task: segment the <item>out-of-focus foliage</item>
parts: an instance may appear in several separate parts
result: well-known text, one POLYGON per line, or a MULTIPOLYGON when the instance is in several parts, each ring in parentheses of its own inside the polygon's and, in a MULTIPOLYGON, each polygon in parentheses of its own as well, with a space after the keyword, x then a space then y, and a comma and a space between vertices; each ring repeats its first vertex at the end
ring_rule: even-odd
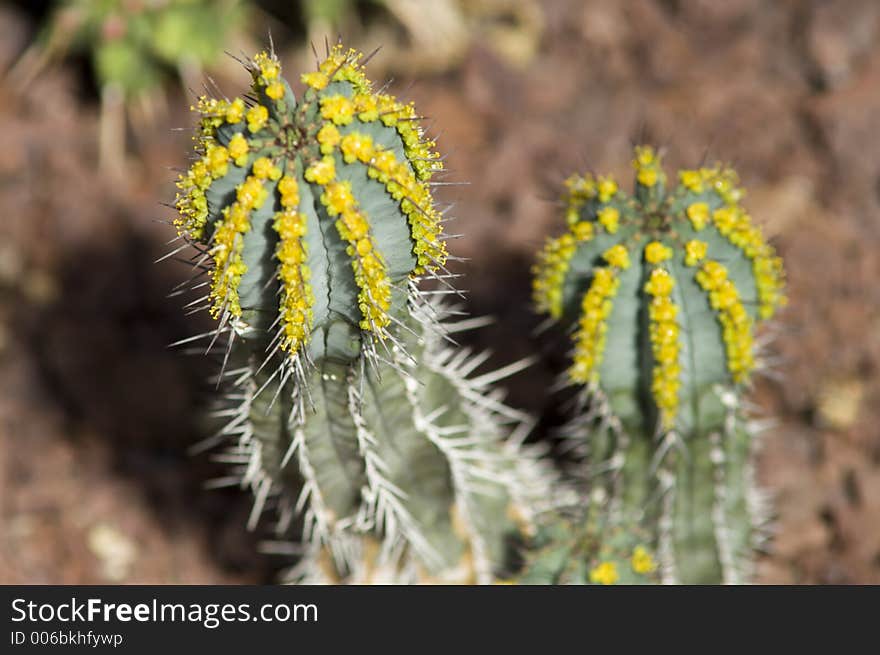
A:
POLYGON ((245 7, 239 0, 60 0, 52 12, 31 53, 22 60, 25 65, 38 68, 47 63, 73 53, 86 53, 91 59, 97 81, 100 86, 116 85, 128 98, 150 91, 176 70, 186 77, 216 62, 228 45, 231 32, 243 22, 245 7))
MULTIPOLYGON (((331 24, 339 24, 348 15, 356 10, 357 0, 301 0, 302 12, 306 21, 310 23, 313 21, 325 21, 331 24)), ((381 2, 381 0, 375 0, 375 2, 381 2)))
POLYGON ((309 40, 319 42, 328 34, 333 38, 338 33, 383 45, 382 50, 374 60, 374 65, 388 70, 415 73, 430 71, 437 72, 452 69, 460 63, 471 46, 479 42, 510 64, 523 65, 532 59, 539 46, 544 27, 543 12, 535 0, 365 0, 304 0, 300 3, 301 15, 309 40))
POLYGON ((247 24, 248 4, 242 0, 58 0, 50 12, 35 41, 22 55, 7 76, 15 89, 23 91, 39 73, 49 66, 72 55, 83 55, 89 59, 101 97, 101 114, 99 142, 101 168, 109 172, 122 170, 124 163, 126 115, 136 133, 143 133, 146 126, 152 124, 164 105, 163 83, 177 76, 184 88, 195 89, 202 87, 204 69, 219 64, 225 50, 234 49, 237 37, 247 24))

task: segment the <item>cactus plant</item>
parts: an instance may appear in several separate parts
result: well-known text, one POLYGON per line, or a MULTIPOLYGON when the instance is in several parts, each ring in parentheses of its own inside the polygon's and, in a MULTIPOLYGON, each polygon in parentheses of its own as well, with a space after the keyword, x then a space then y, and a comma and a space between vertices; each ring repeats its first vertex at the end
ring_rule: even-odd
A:
POLYGON ((586 512, 571 512, 546 518, 529 541, 523 568, 515 578, 518 584, 603 584, 652 584, 657 582, 658 566, 648 546, 646 535, 636 524, 624 525, 611 523, 608 516, 599 510, 601 504, 587 506, 586 512))
POLYGON ((254 78, 250 96, 230 100, 202 97, 195 108, 201 115, 194 163, 178 180, 176 224, 180 237, 197 249, 196 266, 209 279, 194 286, 209 289, 201 300, 218 325, 202 337, 223 351, 228 392, 221 414, 230 420, 219 433, 234 440, 224 459, 240 465, 241 482, 255 492, 254 523, 270 498, 277 507, 282 535, 299 515, 306 552, 295 573, 301 579, 362 580, 368 567, 392 571, 394 581, 434 580, 488 582, 505 569, 512 542, 523 533, 547 492, 544 467, 519 445, 528 418, 504 405, 491 384, 520 365, 472 377, 482 360, 452 346, 450 335, 471 325, 437 300, 450 292, 441 214, 432 197, 431 178, 443 168, 432 141, 424 136, 415 108, 375 89, 365 76, 361 54, 336 44, 315 71, 301 76, 306 90, 297 99, 273 53, 262 52, 245 64, 254 78), (423 278, 435 280, 432 291, 419 288, 423 278))
POLYGON ((580 389, 576 411, 562 432, 588 452, 588 478, 594 494, 604 495, 609 513, 619 520, 638 520, 650 533, 665 581, 694 583, 741 582, 748 579, 753 548, 761 537, 762 495, 753 488, 751 455, 754 426, 745 412, 743 398, 752 374, 761 362, 754 342, 754 328, 784 304, 782 263, 743 207, 735 173, 724 166, 679 171, 677 184, 668 185, 657 153, 647 146, 635 150, 636 185, 632 196, 622 191, 610 176, 572 176, 565 195, 567 233, 548 241, 536 264, 533 288, 537 309, 572 330, 573 353, 566 379, 580 389))

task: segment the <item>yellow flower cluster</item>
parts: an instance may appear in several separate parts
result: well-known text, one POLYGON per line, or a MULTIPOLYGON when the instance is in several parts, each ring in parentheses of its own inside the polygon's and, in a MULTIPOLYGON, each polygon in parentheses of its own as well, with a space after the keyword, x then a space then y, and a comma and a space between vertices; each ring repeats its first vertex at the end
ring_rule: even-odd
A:
POLYGON ((758 295, 759 314, 762 319, 767 319, 772 317, 778 307, 786 305, 787 300, 784 295, 784 272, 781 259, 776 254, 774 249, 767 243, 759 229, 752 224, 750 216, 741 208, 735 205, 718 209, 713 213, 713 221, 718 231, 743 252, 752 262, 752 269, 755 277, 758 295))
POLYGON ((580 210, 590 200, 596 197, 597 192, 595 182, 591 174, 588 173, 583 176, 575 175, 570 176, 565 182, 565 189, 563 200, 566 206, 566 220, 567 224, 572 225, 581 221, 580 210))
POLYGON ((321 159, 316 161, 309 166, 306 170, 304 176, 306 180, 323 186, 335 179, 336 175, 335 166, 335 162, 332 156, 326 155, 321 159))
POLYGON ((771 248, 768 253, 760 255, 753 260, 753 271, 756 281, 759 303, 759 314, 762 319, 772 318, 778 308, 786 305, 788 300, 784 293, 784 283, 785 277, 782 259, 776 255, 771 248))
POLYGON ((600 203, 608 203, 617 193, 619 189, 618 185, 612 176, 599 176, 596 181, 597 196, 600 203))
POLYGON ((434 201, 428 185, 417 179, 408 163, 399 161, 391 150, 375 146, 372 136, 357 132, 350 132, 341 138, 339 145, 344 161, 348 163, 359 162, 368 166, 368 176, 382 183, 390 195, 400 203, 401 211, 406 215, 414 244, 413 252, 417 258, 417 266, 412 273, 419 274, 445 264, 447 256, 446 244, 441 239, 441 216, 434 206, 434 201))
POLYGON ((282 83, 278 81, 269 84, 266 88, 266 95, 271 99, 276 101, 281 99, 284 95, 284 87, 282 83))
POLYGON ((576 250, 576 242, 572 234, 567 233, 557 238, 548 238, 542 251, 539 255, 538 261, 533 268, 532 296, 538 312, 548 312, 552 318, 560 319, 563 313, 562 300, 562 290, 566 273, 569 267, 570 261, 576 250))
POLYGON ((344 50, 342 44, 336 44, 328 56, 319 66, 317 71, 301 75, 302 82, 317 91, 323 90, 332 81, 340 82, 344 81, 352 84, 356 91, 360 92, 369 93, 372 88, 363 71, 363 67, 359 62, 363 54, 353 49, 344 50))
POLYGON ((701 170, 680 170, 678 174, 681 184, 687 189, 695 193, 701 193, 705 190, 703 174, 701 170))
MULTIPOLYGON (((239 159, 239 152, 231 142, 228 148, 221 145, 215 140, 217 128, 226 123, 234 124, 242 121, 245 113, 245 103, 240 97, 230 101, 202 96, 191 109, 200 113, 200 136, 196 138, 196 149, 204 148, 204 154, 184 173, 178 176, 176 184, 178 191, 175 201, 175 206, 179 214, 174 223, 181 235, 185 234, 192 239, 200 239, 203 235, 208 213, 205 192, 213 181, 227 174, 230 159, 242 167, 246 161, 246 157, 239 159)), ((245 155, 247 151, 247 145, 244 141, 245 155)))
POLYGON ((695 230, 699 231, 705 228, 710 218, 710 208, 708 204, 704 202, 697 202, 689 205, 686 210, 687 216, 695 230))
POLYGON ((595 232, 593 223, 586 221, 582 221, 571 226, 571 233, 577 241, 583 243, 592 240, 595 232))
POLYGON ((212 179, 203 160, 198 160, 186 173, 179 175, 176 185, 179 190, 175 199, 175 207, 179 215, 174 219, 174 224, 177 229, 178 235, 187 237, 196 240, 202 237, 207 219, 208 209, 205 191, 210 185, 212 179))
POLYGON ((374 157, 380 159, 388 165, 394 164, 393 170, 386 171, 392 174, 397 172, 397 163, 392 151, 375 148, 372 136, 357 132, 352 132, 340 139, 340 150, 346 163, 353 163, 358 161, 369 166, 375 164, 374 157))
POLYGON ((243 167, 246 163, 249 150, 249 145, 247 139, 240 133, 236 133, 230 140, 228 146, 229 153, 236 166, 243 167))
POLYGON ((744 195, 742 189, 738 188, 739 180, 737 174, 733 169, 725 167, 717 166, 711 169, 701 169, 701 173, 704 177, 706 184, 716 192, 727 205, 734 205, 740 202, 744 195))
POLYGON ((355 207, 356 202, 353 195, 351 183, 347 181, 339 181, 333 180, 325 185, 324 192, 321 197, 322 202, 327 209, 330 216, 337 216, 348 210, 355 207))
POLYGON ((252 71, 254 76, 264 85, 269 84, 279 78, 281 70, 280 64, 278 59, 274 54, 270 54, 263 50, 253 58, 254 67, 252 71))
POLYGON ((251 71, 254 78, 254 89, 265 88, 266 95, 273 100, 280 100, 284 95, 284 86, 280 79, 281 66, 276 56, 263 51, 259 53, 254 57, 251 71))
MULTIPOLYGON (((321 201, 330 216, 339 216, 335 224, 340 235, 348 244, 346 251, 352 259, 352 266, 359 291, 358 302, 363 320, 359 323, 362 329, 374 332, 382 338, 385 334, 384 329, 390 322, 388 311, 391 301, 391 282, 387 274, 381 255, 375 247, 370 232, 370 227, 366 217, 359 209, 348 181, 336 181, 334 172, 329 179, 322 175, 323 182, 316 179, 310 179, 323 187, 324 192, 321 196, 321 201)), ((309 171, 313 171, 314 166, 306 172, 306 179, 309 179, 309 171)), ((325 157, 324 161, 333 160, 325 157)))
POLYGON ((324 119, 331 121, 334 125, 339 126, 347 125, 351 123, 354 117, 355 109, 354 102, 342 94, 327 96, 320 96, 319 101, 321 110, 321 114, 324 119))
POLYGON ((307 230, 305 215, 297 211, 299 200, 298 186, 294 178, 285 176, 279 183, 279 191, 281 195, 283 210, 276 213, 273 226, 280 238, 276 251, 276 257, 280 263, 278 274, 281 283, 280 322, 282 333, 280 347, 294 355, 307 342, 313 321, 314 296, 310 283, 310 271, 307 264, 307 247, 303 240, 307 230))
POLYGON ((573 337, 575 345, 572 365, 569 370, 570 379, 576 383, 585 384, 591 382, 598 382, 598 370, 604 350, 607 328, 607 320, 613 308, 613 299, 619 287, 619 281, 615 268, 609 267, 595 268, 593 279, 588 290, 582 299, 581 314, 578 324, 578 328, 573 337))
POLYGON ((594 584, 613 585, 619 580, 619 576, 615 562, 603 562, 594 567, 590 572, 590 582, 594 584))
POLYGON ((211 142, 206 149, 205 161, 209 172, 213 180, 225 176, 228 171, 228 163, 230 158, 229 153, 226 147, 212 143, 211 142))
POLYGON ((208 214, 207 200, 205 194, 212 182, 227 173, 230 156, 228 149, 213 142, 208 142, 205 154, 184 173, 179 176, 176 185, 179 190, 175 200, 175 206, 179 214, 174 223, 178 230, 178 234, 197 240, 203 236, 208 214))
POLYGON ((635 149, 635 155, 632 164, 636 171, 637 182, 642 186, 650 188, 654 187, 658 182, 665 183, 665 175, 661 166, 660 156, 649 146, 637 146, 635 149))
POLYGON ((624 246, 620 244, 611 247, 603 253, 603 258, 612 266, 619 269, 628 269, 630 265, 630 261, 628 252, 624 246))
POLYGON ((236 189, 236 202, 249 211, 259 209, 266 200, 268 193, 261 179, 255 176, 248 176, 236 189))
POLYGON ((672 250, 660 242, 656 241, 652 241, 645 247, 645 258, 648 263, 655 264, 659 264, 672 258, 672 250))
MULTIPOLYGON (((569 228, 569 232, 556 239, 548 239, 537 263, 533 268, 533 299, 539 312, 546 312, 558 320, 562 314, 562 290, 564 281, 571 259, 575 252, 577 244, 591 241, 595 235, 595 224, 586 220, 581 220, 580 211, 584 204, 597 195, 596 183, 590 174, 584 176, 574 175, 565 181, 566 191, 563 199, 567 205, 566 215, 569 228)), ((613 208, 604 208, 613 211, 609 214, 606 210, 604 226, 613 223, 612 227, 616 231, 618 212, 613 208)))
POLYGON ((265 106, 259 105, 253 105, 246 113, 246 118, 248 126, 248 130, 252 133, 259 132, 265 126, 268 121, 269 115, 268 110, 265 106))
POLYGON ((202 136, 213 137, 216 131, 224 122, 234 124, 240 122, 244 114, 245 108, 243 99, 237 98, 231 102, 221 99, 202 96, 198 100, 196 105, 190 108, 194 111, 198 111, 201 115, 200 125, 202 136))
POLYGON ((339 131, 333 123, 325 123, 318 132, 316 136, 319 144, 321 153, 325 155, 331 154, 339 144, 341 137, 339 131))
POLYGON ((651 555, 645 547, 641 546, 636 546, 631 557, 631 567, 635 573, 645 575, 653 572, 657 567, 656 563, 651 555))
POLYGON ((300 199, 298 183, 295 178, 285 175, 280 180, 277 187, 280 197, 280 204, 287 209, 296 209, 299 205, 300 199))
POLYGON ((728 236, 737 226, 741 212, 739 208, 735 206, 726 206, 715 210, 712 214, 712 219, 715 226, 722 235, 728 236))
POLYGON ((353 98, 354 110, 359 119, 364 122, 372 122, 379 119, 379 98, 375 95, 371 93, 356 93, 353 98))
POLYGON ((695 240, 690 240, 685 245, 685 264, 688 266, 695 266, 706 257, 708 246, 706 242, 695 240))
POLYGON ((620 212, 616 207, 610 206, 606 206, 597 211, 597 220, 605 229, 610 234, 615 234, 618 230, 619 226, 620 212))
POLYGON ((728 368, 735 382, 745 382, 754 366, 752 328, 752 321, 742 304, 737 290, 734 284, 728 277, 726 267, 715 261, 708 259, 697 272, 695 278, 702 288, 709 292, 710 305, 717 312, 722 328, 722 334, 726 350, 728 368))
POLYGON ((709 189, 714 190, 726 204, 736 204, 741 200, 743 193, 738 187, 738 177, 733 169, 717 166, 713 168, 704 168, 679 171, 679 178, 682 185, 691 192, 699 194, 709 189))
POLYGON ((237 124, 243 120, 245 113, 245 104, 242 98, 235 98, 228 106, 226 109, 225 118, 226 122, 230 124, 237 124))
MULTIPOLYGON (((702 230, 708 223, 710 218, 716 229, 751 260, 757 288, 760 317, 764 319, 772 317, 778 307, 786 305, 787 300, 784 295, 784 272, 781 260, 764 238, 760 230, 752 224, 750 217, 737 203, 742 194, 736 187, 736 175, 728 169, 701 169, 697 171, 682 171, 680 175, 683 184, 693 191, 702 190, 704 185, 710 185, 725 201, 725 205, 711 212, 708 204, 704 202, 693 203, 687 207, 686 213, 695 230, 702 230)), ((700 258, 688 257, 686 263, 694 266, 700 258)))
POLYGON ((418 180, 427 181, 434 173, 444 169, 439 156, 434 150, 436 143, 432 140, 426 139, 422 128, 419 122, 420 118, 415 110, 413 103, 401 103, 393 96, 380 94, 377 98, 378 105, 377 109, 379 120, 386 126, 395 127, 404 145, 404 153, 406 158, 411 164, 418 180))
POLYGON ((282 174, 281 169, 270 159, 266 157, 260 157, 254 161, 252 168, 252 173, 257 179, 264 180, 269 179, 273 181, 278 181, 282 174))
POLYGON ((241 256, 243 245, 243 235, 250 230, 250 218, 251 212, 261 207, 267 198, 268 193, 261 180, 253 176, 249 176, 236 189, 236 200, 224 209, 213 239, 214 244, 211 250, 214 266, 211 291, 210 295, 213 301, 211 315, 216 319, 226 310, 232 317, 241 317, 238 289, 242 276, 248 269, 241 256))
POLYGON ((402 212, 407 216, 415 246, 413 251, 417 258, 417 266, 413 272, 418 274, 444 266, 448 256, 446 243, 440 239, 442 227, 440 212, 436 209, 428 187, 417 179, 406 163, 397 162, 390 151, 382 151, 375 157, 369 173, 385 184, 388 191, 394 198, 400 200, 402 212))
POLYGON ((412 103, 404 104, 391 95, 373 93, 371 84, 364 74, 360 61, 362 54, 352 49, 346 51, 338 44, 320 65, 318 71, 302 75, 303 82, 319 93, 331 82, 350 82, 355 93, 351 99, 338 95, 320 98, 322 116, 338 125, 348 125, 355 115, 364 123, 379 120, 386 126, 395 128, 403 142, 405 155, 415 171, 416 179, 426 181, 443 167, 438 155, 434 150, 436 144, 425 137, 416 112, 412 103))
POLYGON ((674 281, 671 275, 663 268, 655 266, 652 270, 644 289, 652 298, 649 308, 649 332, 654 362, 652 374, 652 394, 659 411, 661 424, 664 429, 673 428, 678 411, 681 368, 679 362, 679 339, 680 329, 676 319, 678 309, 671 297, 674 281))

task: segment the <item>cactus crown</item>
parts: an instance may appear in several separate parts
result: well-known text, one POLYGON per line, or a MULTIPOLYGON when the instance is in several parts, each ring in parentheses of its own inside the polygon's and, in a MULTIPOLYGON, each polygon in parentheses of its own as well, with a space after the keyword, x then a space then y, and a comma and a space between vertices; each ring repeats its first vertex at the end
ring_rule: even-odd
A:
POLYGON ((196 140, 197 159, 178 181, 178 233, 204 247, 213 264, 210 294, 211 315, 243 337, 275 329, 273 344, 296 363, 304 353, 311 360, 327 355, 347 361, 392 336, 388 328, 405 304, 409 279, 442 269, 448 255, 441 234, 441 216, 434 204, 428 181, 442 167, 431 140, 425 138, 413 106, 384 93, 376 93, 362 71, 361 54, 338 45, 330 49, 317 71, 301 76, 307 87, 300 102, 281 75, 281 65, 273 53, 262 52, 246 64, 253 78, 252 96, 229 101, 203 97, 194 108, 201 114, 201 128, 196 140), (276 243, 272 256, 253 261, 248 253, 262 251, 267 240, 276 243), (341 321, 350 329, 331 334, 330 326, 341 321), (332 265, 325 272, 328 255, 332 265))
POLYGON ((535 268, 533 296, 538 310, 575 327, 573 361, 567 373, 571 382, 603 388, 622 421, 648 425, 655 416, 661 430, 693 428, 706 410, 701 399, 710 384, 745 384, 755 366, 753 331, 756 320, 770 318, 785 301, 783 264, 740 204, 742 195, 735 172, 723 166, 678 171, 678 185, 669 188, 658 154, 648 146, 635 148, 635 193, 626 195, 610 176, 575 175, 567 180, 565 198, 568 232, 548 241, 535 268))

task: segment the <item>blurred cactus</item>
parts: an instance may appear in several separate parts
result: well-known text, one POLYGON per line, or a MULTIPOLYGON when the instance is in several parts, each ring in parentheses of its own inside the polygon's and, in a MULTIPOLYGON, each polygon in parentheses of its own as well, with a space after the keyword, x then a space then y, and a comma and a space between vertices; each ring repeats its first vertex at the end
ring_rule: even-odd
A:
POLYGON ((530 541, 523 568, 516 578, 518 584, 567 584, 571 585, 594 584, 655 584, 658 580, 658 566, 647 544, 647 536, 635 525, 616 525, 608 522, 608 518, 590 506, 585 517, 557 517, 553 520, 544 522, 530 541))
POLYGON ((424 137, 415 108, 374 89, 364 74, 361 54, 335 46, 316 71, 301 76, 307 89, 299 100, 283 77, 275 54, 262 52, 247 64, 254 82, 248 99, 200 99, 196 161, 178 180, 178 234, 197 249, 196 268, 209 279, 194 286, 208 289, 202 301, 219 325, 204 337, 223 353, 229 390, 221 415, 230 419, 218 436, 234 439, 225 459, 240 464, 241 482, 256 494, 252 525, 270 500, 278 510, 280 534, 300 516, 307 552, 293 576, 303 580, 361 580, 373 569, 386 570, 394 581, 435 580, 484 583, 505 570, 513 542, 523 534, 538 506, 550 497, 541 463, 518 445, 528 418, 505 406, 490 385, 521 366, 470 377, 483 360, 451 346, 449 335, 473 324, 467 321, 451 322, 450 310, 436 299, 451 292, 444 266, 448 257, 439 212, 432 197, 431 178, 443 168, 432 141, 424 137), (417 283, 424 277, 437 279, 442 288, 422 292, 417 283))
POLYGON ((734 171, 721 167, 679 171, 677 185, 668 185, 657 154, 649 147, 639 147, 635 153, 636 185, 634 195, 625 194, 611 177, 575 176, 567 181, 566 207, 567 233, 547 243, 535 268, 534 297, 538 309, 572 330, 573 360, 567 373, 569 382, 582 387, 576 412, 564 431, 587 454, 593 495, 605 496, 613 522, 637 520, 650 531, 652 547, 656 547, 664 580, 691 583, 738 582, 748 579, 752 550, 759 539, 762 498, 753 487, 751 454, 754 428, 743 411, 743 392, 759 362, 754 342, 755 325, 784 304, 782 263, 740 204, 741 194, 734 171))
POLYGON ((101 152, 104 165, 119 166, 124 146, 124 109, 126 105, 150 111, 164 81, 176 73, 185 86, 196 88, 200 83, 203 69, 218 62, 230 42, 230 35, 245 17, 242 0, 221 0, 214 2, 203 0, 58 0, 35 44, 23 55, 9 75, 20 86, 24 86, 48 64, 74 52, 82 52, 89 56, 102 99, 102 135, 101 152))

